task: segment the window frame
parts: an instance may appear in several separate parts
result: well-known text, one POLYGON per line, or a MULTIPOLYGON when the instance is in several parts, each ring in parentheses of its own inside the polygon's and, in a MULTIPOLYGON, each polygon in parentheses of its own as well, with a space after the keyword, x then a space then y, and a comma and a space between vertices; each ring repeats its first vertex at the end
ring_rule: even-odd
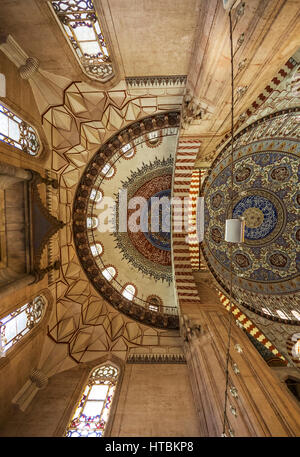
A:
POLYGON ((135 284, 131 283, 125 283, 121 290, 121 295, 126 299, 131 302, 134 302, 134 298, 137 297, 137 288, 135 284), (130 286, 132 286, 133 287, 135 291, 133 295, 132 293, 127 291, 127 287, 130 286), (132 295, 132 297, 131 299, 125 296, 124 293, 125 291, 132 295))
MULTIPOLYGON (((40 158, 44 150, 44 146, 39 133, 38 129, 33 122, 27 120, 26 115, 18 114, 18 107, 14 108, 15 107, 11 108, 10 105, 6 103, 2 98, 0 104, 1 105, 14 116, 16 116, 19 120, 32 129, 35 135, 39 145, 36 155, 30 153, 26 151, 21 147, 17 147, 10 143, 2 140, 0 140, 0 147, 6 148, 9 152, 13 151, 19 153, 26 157, 35 159, 40 158)), ((5 135, 5 134, 0 131, 0 133, 13 141, 17 141, 10 138, 5 135)))
POLYGON ((26 347, 29 342, 41 331, 46 328, 52 310, 53 302, 53 298, 51 292, 47 289, 43 289, 29 298, 29 300, 25 300, 20 303, 16 306, 11 307, 1 314, 0 321, 5 317, 15 311, 16 311, 27 303, 31 302, 36 298, 40 296, 42 297, 45 303, 45 307, 41 318, 39 322, 17 342, 10 347, 6 352, 4 357, 0 357, 0 369, 4 366, 9 363, 10 359, 13 357, 26 347))
POLYGON ((116 412, 118 405, 124 374, 125 366, 125 362, 112 354, 100 358, 92 362, 82 362, 81 368, 85 372, 79 381, 79 385, 74 391, 70 402, 71 406, 68 408, 55 432, 54 436, 67 438, 66 434, 70 424, 81 400, 90 378, 95 369, 100 368, 104 365, 111 365, 119 371, 112 403, 110 409, 105 429, 102 437, 107 437, 111 436, 111 432, 115 417, 116 412))

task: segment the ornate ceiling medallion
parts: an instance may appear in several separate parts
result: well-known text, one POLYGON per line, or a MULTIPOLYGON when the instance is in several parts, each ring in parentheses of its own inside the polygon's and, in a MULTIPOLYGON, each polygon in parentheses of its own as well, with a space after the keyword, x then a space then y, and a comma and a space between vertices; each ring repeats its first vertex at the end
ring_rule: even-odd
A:
MULTIPOLYGON (((120 284, 117 279, 113 278, 109 281, 101 274, 102 256, 94 256, 91 249, 95 242, 93 231, 87 228, 87 219, 93 217, 94 200, 90 198, 91 193, 95 194, 101 186, 104 178, 101 171, 108 162, 113 165, 132 148, 146 141, 149 137, 149 132, 160 131, 162 136, 171 135, 176 135, 179 124, 179 112, 169 112, 146 118, 129 126, 110 139, 107 143, 103 144, 88 165, 79 183, 74 201, 73 218, 74 239, 79 259, 86 274, 100 294, 114 307, 135 319, 154 326, 164 328, 178 328, 178 320, 177 309, 164 306, 160 306, 159 311, 150 308, 151 303, 136 296, 129 300, 122 294, 124 284, 120 284)), ((147 178, 148 186, 144 179, 138 179, 134 171, 127 183, 129 198, 139 192, 147 198, 162 191, 169 192, 171 184, 172 159, 157 161, 157 169, 148 170, 147 178), (163 172, 158 174, 158 169, 163 172)), ((160 230, 155 238, 151 232, 143 234, 144 242, 148 242, 152 249, 157 249, 160 243, 164 244, 165 249, 160 249, 167 257, 170 253, 167 247, 168 243, 164 232, 160 230)), ((169 272, 171 268, 168 262, 161 262, 161 268, 169 272)), ((144 261, 152 262, 153 260, 140 255, 144 257, 144 261)), ((138 240, 134 240, 137 246, 141 246, 138 240)))
MULTIPOLYGON (((122 232, 117 229, 114 235, 117 248, 121 250, 123 256, 140 271, 156 280, 160 280, 172 283, 170 231, 163 231, 160 227, 159 231, 135 232, 122 232)), ((166 160, 162 160, 156 159, 148 165, 144 164, 140 169, 133 172, 126 182, 123 183, 123 188, 127 190, 128 199, 136 197, 143 197, 148 201, 148 205, 146 209, 150 215, 151 198, 157 196, 160 198, 165 196, 169 199, 172 180, 172 169, 173 159, 171 156, 166 160)), ((128 219, 133 211, 134 210, 128 210, 128 219)), ((119 220, 117 211, 116 220, 119 220)), ((116 200, 118 203, 118 195, 116 195, 116 200)), ((149 221, 149 227, 151 227, 151 221, 149 221)))

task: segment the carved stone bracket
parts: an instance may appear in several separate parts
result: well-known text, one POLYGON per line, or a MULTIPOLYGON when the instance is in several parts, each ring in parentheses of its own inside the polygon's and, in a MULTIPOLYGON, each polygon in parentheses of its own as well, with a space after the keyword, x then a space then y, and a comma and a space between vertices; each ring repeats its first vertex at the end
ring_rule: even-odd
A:
POLYGON ((59 270, 59 269, 61 265, 61 262, 58 260, 53 263, 53 264, 48 266, 45 268, 41 269, 38 267, 35 268, 33 272, 33 273, 35 277, 34 283, 36 283, 42 280, 46 274, 53 270, 59 270))
POLYGON ((212 113, 212 108, 205 102, 200 100, 196 97, 192 95, 190 89, 187 89, 185 95, 183 99, 182 112, 182 116, 181 125, 183 129, 188 128, 191 123, 196 120, 205 119, 209 119, 212 113))
POLYGON ((201 337, 199 336, 203 333, 203 329, 200 324, 196 319, 191 319, 189 318, 185 315, 183 315, 180 320, 181 326, 180 324, 180 328, 181 334, 185 342, 190 342, 195 339, 201 337))
POLYGON ((51 179, 47 177, 42 177, 37 171, 29 170, 32 174, 32 183, 37 184, 43 183, 47 185, 51 185, 54 189, 58 189, 59 186, 58 181, 57 179, 51 179))
POLYGON ((44 373, 39 370, 34 369, 31 373, 27 381, 20 390, 15 396, 12 401, 12 403, 18 406, 23 413, 27 408, 39 390, 43 389, 47 386, 48 382, 48 377, 44 373))

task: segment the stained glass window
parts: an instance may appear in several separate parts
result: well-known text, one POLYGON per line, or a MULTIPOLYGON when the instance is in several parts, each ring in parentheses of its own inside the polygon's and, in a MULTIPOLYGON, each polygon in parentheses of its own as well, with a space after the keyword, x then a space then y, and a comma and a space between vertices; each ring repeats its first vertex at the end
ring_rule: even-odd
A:
POLYGON ((65 434, 68 437, 102 437, 105 431, 108 420, 119 375, 119 370, 114 366, 107 364, 96 368, 92 373, 85 388, 76 410, 65 434))
POLYGON ((110 266, 111 267, 108 267, 102 271, 103 276, 109 281, 110 281, 115 277, 116 273, 116 271, 114 267, 110 266))
POLYGON ((102 200, 103 196, 102 192, 100 191, 95 190, 97 189, 92 189, 90 196, 90 199, 95 201, 96 202, 100 202, 98 201, 102 200))
POLYGON ((36 134, 35 130, 24 121, 6 107, 0 104, 0 141, 1 141, 25 152, 33 156, 37 155, 40 149, 40 146, 37 134, 36 134))
POLYGON ((131 300, 134 298, 136 292, 136 288, 131 284, 128 284, 124 289, 122 293, 122 294, 126 299, 131 300))
POLYGON ((70 44, 81 66, 87 75, 93 78, 105 81, 109 79, 113 76, 113 69, 107 46, 100 25, 94 5, 93 0, 52 0, 51 3, 53 10, 62 26, 66 37, 70 44))
POLYGON ((39 323, 43 315, 46 305, 44 300, 41 296, 35 297, 35 299, 19 308, 15 311, 0 319, 0 353, 3 357, 4 353, 24 337, 33 327, 39 323))

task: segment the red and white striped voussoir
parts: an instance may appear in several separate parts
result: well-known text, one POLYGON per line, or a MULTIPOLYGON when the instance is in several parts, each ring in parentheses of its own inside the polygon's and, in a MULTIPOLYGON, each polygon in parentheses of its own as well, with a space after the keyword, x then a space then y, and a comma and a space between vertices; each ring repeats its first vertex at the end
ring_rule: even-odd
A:
MULTIPOLYGON (((181 233, 177 233, 173 230, 180 227, 181 220, 177 218, 181 216, 181 212, 173 208, 173 227, 172 236, 173 258, 173 263, 175 275, 176 288, 178 296, 179 303, 189 302, 196 302, 200 300, 197 288, 194 279, 191 261, 194 261, 194 255, 191 259, 189 240, 196 246, 194 242, 195 235, 194 231, 189 233, 184 229, 181 233)), ((189 206, 192 201, 198 194, 197 182, 193 182, 192 194, 190 193, 191 189, 191 184, 195 161, 201 144, 200 140, 180 138, 178 144, 176 156, 173 187, 173 198, 187 199, 189 206)), ((196 206, 192 205, 188 207, 188 218, 189 224, 192 223, 190 217, 195 218, 196 206)))
POLYGON ((236 321, 240 322, 248 333, 256 339, 268 349, 277 357, 281 358, 282 360, 287 361, 279 352, 276 348, 265 336, 239 308, 232 302, 230 307, 230 301, 228 297, 224 295, 221 291, 217 291, 220 297, 221 302, 229 312, 230 308, 233 315, 236 321))

